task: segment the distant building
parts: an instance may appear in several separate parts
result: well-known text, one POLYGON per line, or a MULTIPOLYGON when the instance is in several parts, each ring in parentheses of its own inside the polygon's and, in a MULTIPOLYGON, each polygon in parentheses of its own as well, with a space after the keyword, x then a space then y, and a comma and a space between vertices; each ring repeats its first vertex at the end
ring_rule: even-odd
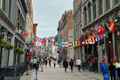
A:
POLYGON ((73 58, 74 56, 74 54, 73 49, 71 44, 71 48, 69 45, 68 44, 74 42, 73 41, 73 11, 71 10, 67 11, 65 11, 65 12, 62 16, 59 22, 58 30, 57 41, 59 50, 63 49, 61 50, 63 51, 59 54, 62 55, 63 58, 73 58), (63 43, 69 43, 66 45, 63 45, 63 43))

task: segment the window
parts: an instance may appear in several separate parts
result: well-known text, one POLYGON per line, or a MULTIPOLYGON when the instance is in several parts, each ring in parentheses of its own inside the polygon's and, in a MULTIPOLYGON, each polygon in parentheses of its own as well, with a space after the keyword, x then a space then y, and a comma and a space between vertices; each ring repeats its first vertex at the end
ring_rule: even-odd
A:
POLYGON ((106 10, 110 9, 110 0, 105 0, 105 10, 106 10))
POLYGON ((100 16, 103 12, 103 0, 98 0, 98 13, 100 16))
POLYGON ((11 4, 11 0, 1 0, 1 4, 3 4, 1 6, 2 10, 6 13, 8 17, 10 16, 11 4))
POLYGON ((120 1, 120 0, 113 0, 113 5, 115 5, 119 3, 120 1))
POLYGON ((88 24, 87 23, 87 16, 86 7, 84 7, 84 25, 88 24))
POLYGON ((97 18, 96 17, 96 0, 93 0, 93 19, 97 18))
POLYGON ((5 6, 6 8, 5 4, 6 6, 6 0, 2 0, 2 8, 5 12, 5 6))
POLYGON ((2 8, 2 0, 0 0, 0 8, 2 8))
POLYGON ((10 0, 9 1, 9 18, 11 14, 11 5, 12 1, 10 0))
POLYGON ((89 22, 91 21, 91 3, 89 3, 88 6, 88 10, 89 22))

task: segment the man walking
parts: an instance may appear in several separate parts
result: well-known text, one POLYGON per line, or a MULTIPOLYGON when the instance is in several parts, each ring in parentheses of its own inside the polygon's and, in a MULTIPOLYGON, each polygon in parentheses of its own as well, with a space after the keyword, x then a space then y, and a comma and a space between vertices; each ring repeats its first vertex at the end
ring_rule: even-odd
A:
POLYGON ((73 71, 74 62, 72 58, 69 63, 71 71, 72 73, 73 71))
POLYGON ((68 61, 65 59, 63 62, 63 66, 65 69, 65 73, 67 71, 68 65, 68 61))

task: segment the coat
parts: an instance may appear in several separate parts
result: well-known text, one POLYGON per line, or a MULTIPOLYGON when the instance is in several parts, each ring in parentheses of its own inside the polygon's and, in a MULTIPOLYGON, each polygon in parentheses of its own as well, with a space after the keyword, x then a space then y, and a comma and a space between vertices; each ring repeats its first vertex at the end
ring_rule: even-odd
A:
POLYGON ((100 69, 103 75, 103 77, 104 79, 102 80, 110 80, 109 75, 109 69, 108 64, 102 63, 100 63, 100 69))
POLYGON ((68 63, 65 59, 65 61, 63 61, 63 66, 64 68, 68 68, 68 63))

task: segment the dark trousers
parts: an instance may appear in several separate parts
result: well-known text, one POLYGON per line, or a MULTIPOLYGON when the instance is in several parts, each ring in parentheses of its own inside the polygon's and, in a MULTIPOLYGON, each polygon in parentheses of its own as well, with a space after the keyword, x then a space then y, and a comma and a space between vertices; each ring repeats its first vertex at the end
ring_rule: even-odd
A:
POLYGON ((67 72, 67 68, 65 66, 65 72, 67 72))
POLYGON ((114 76, 112 73, 111 71, 110 74, 111 80, 116 80, 115 74, 114 76))
POLYGON ((73 71, 73 66, 70 66, 71 70, 72 73, 73 71))
POLYGON ((118 68, 117 71, 118 80, 120 80, 120 68, 118 68))
POLYGON ((81 67, 82 66, 78 65, 78 71, 80 71, 81 67))

